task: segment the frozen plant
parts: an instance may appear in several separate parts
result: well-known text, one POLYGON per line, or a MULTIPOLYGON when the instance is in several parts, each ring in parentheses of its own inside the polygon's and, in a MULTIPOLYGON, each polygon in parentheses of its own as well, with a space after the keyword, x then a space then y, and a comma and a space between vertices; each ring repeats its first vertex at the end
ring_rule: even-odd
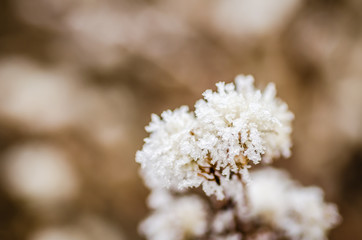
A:
POLYGON ((269 240, 276 239, 303 240, 325 240, 329 230, 337 224, 340 218, 335 205, 324 203, 323 193, 318 187, 301 187, 284 172, 270 168, 255 170, 250 167, 261 163, 270 164, 274 158, 290 156, 291 140, 291 123, 293 116, 284 102, 277 98, 274 85, 270 84, 262 91, 255 89, 252 76, 237 76, 234 83, 226 84, 222 82, 218 83, 216 91, 206 90, 202 99, 196 102, 194 111, 190 111, 188 107, 183 106, 173 111, 167 110, 159 116, 153 114, 151 123, 145 129, 151 134, 145 141, 144 148, 136 153, 136 161, 141 164, 141 174, 151 191, 148 204, 154 211, 140 226, 140 232, 150 240, 186 240, 195 239, 228 240, 269 240))
POLYGON ((206 90, 203 94, 203 99, 196 102, 194 112, 183 106, 173 111, 168 110, 162 113, 160 117, 153 113, 151 123, 146 127, 146 131, 150 133, 141 151, 137 152, 136 159, 142 166, 142 175, 150 188, 165 187, 174 191, 180 191, 201 185, 207 195, 215 194, 219 200, 224 199, 223 189, 219 187, 221 179, 230 179, 231 175, 238 175, 247 181, 248 175, 248 168, 253 164, 258 164, 262 161, 269 162, 274 158, 281 156, 288 157, 290 153, 291 142, 290 138, 293 115, 283 101, 275 97, 276 92, 274 84, 269 84, 263 92, 254 88, 253 84, 254 80, 251 76, 237 76, 234 83, 226 84, 222 82, 216 84, 217 91, 206 90))

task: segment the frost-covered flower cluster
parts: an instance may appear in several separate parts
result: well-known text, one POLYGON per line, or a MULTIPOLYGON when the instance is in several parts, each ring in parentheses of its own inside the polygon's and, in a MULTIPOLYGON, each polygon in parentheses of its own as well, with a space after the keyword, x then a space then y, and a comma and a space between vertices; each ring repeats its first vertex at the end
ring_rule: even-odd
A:
POLYGON ((146 235, 148 240, 176 240, 191 239, 202 236, 207 231, 207 223, 208 213, 207 204, 200 198, 196 195, 179 197, 177 198, 172 196, 166 191, 158 190, 160 191, 154 191, 149 198, 149 204, 154 209, 154 213, 143 222, 140 226, 140 230, 146 235))
POLYGON ((190 111, 186 105, 173 111, 167 110, 160 116, 152 115, 152 121, 145 129, 151 134, 145 141, 143 149, 137 152, 136 159, 142 166, 141 174, 152 191, 147 203, 154 211, 141 225, 140 232, 150 240, 182 240, 199 239, 222 240, 269 240, 273 239, 304 240, 325 240, 329 230, 341 221, 336 206, 324 202, 322 190, 316 187, 303 187, 291 179, 286 172, 269 167, 256 170, 250 167, 261 162, 270 163, 273 159, 281 156, 288 157, 290 153, 291 142, 290 138, 293 115, 288 109, 286 104, 277 98, 274 85, 269 84, 263 92, 254 88, 252 76, 238 76, 233 84, 217 83, 217 91, 205 90, 202 99, 196 102, 194 111, 190 111), (204 193, 211 198, 200 197, 204 193), (202 191, 191 189, 201 187, 202 191))
POLYGON ((223 199, 224 195, 220 186, 220 178, 229 179, 232 174, 243 175, 246 179, 248 168, 253 164, 257 164, 262 161, 269 162, 274 158, 281 156, 289 157, 291 144, 290 138, 292 114, 284 102, 275 97, 276 93, 274 85, 270 83, 263 92, 254 88, 253 84, 254 80, 251 76, 240 76, 235 79, 235 83, 226 84, 222 82, 217 84, 217 91, 206 90, 203 94, 203 98, 195 103, 195 111, 189 111, 188 107, 183 106, 173 111, 168 110, 162 113, 160 117, 152 114, 152 121, 145 129, 151 134, 145 141, 143 149, 137 153, 136 159, 142 166, 142 175, 150 188, 161 187, 166 187, 175 191, 183 190, 201 185, 207 195, 215 194, 218 199, 223 199))
POLYGON ((333 204, 325 204, 323 197, 323 193, 321 189, 317 187, 303 187, 291 179, 286 172, 270 168, 266 168, 252 173, 253 182, 248 192, 250 201, 250 215, 254 218, 256 218, 265 223, 280 230, 293 240, 313 240, 326 239, 326 235, 327 231, 336 225, 340 219, 336 206, 333 204))
POLYGON ((154 190, 148 201, 149 206, 154 209, 154 213, 141 224, 140 231, 150 240, 172 240, 197 239, 201 236, 206 236, 210 239, 217 240, 240 240, 248 227, 253 226, 252 234, 247 239, 259 239, 324 240, 328 231, 340 221, 340 217, 334 204, 325 203, 321 189, 317 187, 303 187, 291 179, 285 171, 267 168, 251 172, 252 183, 247 187, 247 191, 243 191, 241 182, 235 179, 225 182, 223 187, 227 189, 224 194, 230 201, 221 208, 211 211, 206 202, 196 195, 182 196, 175 197, 166 190, 154 190))

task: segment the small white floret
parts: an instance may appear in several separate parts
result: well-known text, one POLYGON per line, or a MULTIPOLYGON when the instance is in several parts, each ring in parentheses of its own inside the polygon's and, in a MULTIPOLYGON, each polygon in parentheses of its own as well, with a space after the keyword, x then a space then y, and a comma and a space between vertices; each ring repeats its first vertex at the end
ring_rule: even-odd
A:
POLYGON ((295 181, 291 180, 286 172, 270 168, 268 168, 251 173, 253 181, 249 188, 250 207, 251 215, 255 218, 282 231, 293 240, 321 240, 326 239, 327 232, 340 221, 340 217, 334 204, 325 203, 323 197, 323 193, 321 189, 317 187, 303 187, 297 184, 295 181))
POLYGON ((141 233, 145 235, 148 240, 180 240, 199 237, 206 233, 207 229, 207 220, 208 214, 206 204, 202 199, 196 196, 173 197, 170 195, 167 196, 167 192, 163 191, 157 191, 152 194, 153 202, 164 203, 161 205, 155 203, 152 207, 156 207, 151 215, 141 223, 140 228, 141 233), (162 198, 166 198, 163 201, 162 198))

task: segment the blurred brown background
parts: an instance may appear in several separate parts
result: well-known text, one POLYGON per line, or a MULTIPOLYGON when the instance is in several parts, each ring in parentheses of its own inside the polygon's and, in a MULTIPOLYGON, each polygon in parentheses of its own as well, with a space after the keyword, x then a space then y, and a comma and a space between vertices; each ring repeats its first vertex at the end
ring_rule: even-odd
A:
POLYGON ((344 222, 331 233, 331 239, 362 239, 362 8, 362 0, 222 0, 132 0, 0 0, 0 240, 103 240, 142 239, 137 233, 137 224, 148 213, 144 200, 148 193, 138 174, 138 166, 134 160, 135 152, 142 147, 145 134, 144 127, 150 120, 150 115, 185 104, 191 107, 205 89, 212 88, 217 81, 231 81, 239 73, 255 75, 257 86, 262 87, 271 81, 276 83, 279 96, 286 101, 295 114, 293 155, 291 159, 278 161, 276 165, 287 169, 305 185, 319 185, 326 191, 326 200, 338 203, 344 222))

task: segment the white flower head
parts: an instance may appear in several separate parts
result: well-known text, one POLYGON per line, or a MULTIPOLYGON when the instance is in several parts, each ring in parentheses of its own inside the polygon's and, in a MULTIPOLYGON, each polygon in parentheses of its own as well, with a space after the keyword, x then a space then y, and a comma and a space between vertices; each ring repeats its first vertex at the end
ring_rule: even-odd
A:
POLYGON ((136 161, 142 164, 142 174, 146 183, 150 188, 165 187, 180 190, 190 187, 196 187, 200 185, 203 180, 195 173, 199 170, 196 162, 185 152, 192 151, 187 149, 193 148, 193 139, 190 132, 196 125, 196 121, 193 113, 190 113, 187 106, 183 106, 173 111, 167 110, 161 114, 161 118, 153 113, 151 123, 146 127, 146 131, 150 133, 150 137, 145 139, 145 144, 142 150, 137 152, 136 157, 136 161))
POLYGON ((340 221, 340 217, 334 204, 325 203, 323 197, 323 193, 321 189, 317 187, 303 187, 299 185, 294 181, 290 179, 287 173, 283 171, 270 168, 256 171, 251 174, 253 181, 249 189, 249 200, 251 216, 281 231, 292 240, 317 240, 326 239, 326 233, 340 221))
POLYGON ((272 158, 281 156, 289 157, 291 144, 290 138, 292 114, 285 103, 275 97, 276 92, 273 84, 269 84, 263 92, 254 88, 252 76, 237 76, 234 83, 226 84, 222 82, 216 84, 217 91, 206 90, 203 94, 203 98, 195 103, 195 111, 191 112, 184 106, 174 111, 167 110, 161 114, 161 118, 155 115, 152 116, 152 121, 146 129, 151 135, 146 139, 143 149, 137 153, 136 160, 142 167, 142 174, 148 186, 152 188, 159 187, 165 187, 178 191, 202 185, 207 195, 215 194, 218 199, 224 199, 224 194, 221 184, 221 179, 230 179, 232 174, 245 175, 251 163, 257 164, 263 161, 270 162, 272 158))
POLYGON ((154 191, 151 196, 150 202, 157 202, 162 204, 153 205, 154 211, 148 218, 141 223, 140 230, 149 240, 182 240, 201 236, 207 232, 207 225, 208 211, 206 203, 202 199, 195 195, 180 197, 174 197, 165 191, 154 191))
POLYGON ((262 159, 269 161, 273 158, 282 155, 289 158, 291 144, 290 140, 292 113, 288 111, 287 105, 279 99, 275 98, 276 92, 274 84, 269 84, 263 92, 254 88, 253 84, 254 80, 252 76, 237 76, 234 83, 226 84, 222 82, 218 83, 216 92, 208 90, 203 93, 204 99, 199 100, 195 106, 195 113, 201 126, 200 133, 202 137, 201 142, 211 135, 216 138, 214 142, 203 147, 207 149, 216 165, 221 168, 230 167, 232 171, 237 172, 239 169, 238 165, 244 160, 252 161, 254 164, 258 164, 262 159))

